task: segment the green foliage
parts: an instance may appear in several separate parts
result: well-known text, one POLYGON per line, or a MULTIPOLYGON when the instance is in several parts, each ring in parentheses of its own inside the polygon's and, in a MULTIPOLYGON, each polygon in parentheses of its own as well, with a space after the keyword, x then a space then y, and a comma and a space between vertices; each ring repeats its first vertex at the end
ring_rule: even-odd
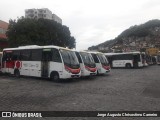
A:
POLYGON ((9 41, 9 45, 10 47, 14 47, 26 45, 55 45, 65 47, 74 48, 75 46, 75 41, 74 37, 72 37, 68 27, 64 25, 62 25, 52 20, 42 19, 37 19, 39 20, 33 19, 21 18, 16 21, 14 20, 10 20, 9 22, 9 26, 7 34, 9 41))
POLYGON ((0 52, 6 47, 8 43, 8 39, 4 38, 0 38, 0 52), (2 42, 3 45, 1 45, 2 42))
POLYGON ((0 41, 6 42, 8 40, 5 38, 0 38, 0 41))

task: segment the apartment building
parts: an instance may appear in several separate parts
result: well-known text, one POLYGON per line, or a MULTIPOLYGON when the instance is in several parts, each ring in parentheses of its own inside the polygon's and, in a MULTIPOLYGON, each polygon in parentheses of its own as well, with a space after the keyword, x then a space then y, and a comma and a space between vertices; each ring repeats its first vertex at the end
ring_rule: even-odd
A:
POLYGON ((38 19, 43 18, 44 19, 48 19, 56 21, 58 23, 62 24, 62 19, 57 16, 58 15, 52 14, 52 12, 47 8, 43 8, 41 9, 26 9, 25 12, 25 18, 38 19))
POLYGON ((8 28, 9 23, 8 25, 8 23, 1 20, 0 21, 0 38, 7 38, 5 32, 6 34, 6 32, 8 28))
POLYGON ((56 14, 52 14, 52 19, 57 22, 61 24, 62 24, 62 19, 57 16, 56 14))
POLYGON ((8 25, 8 23, 1 20, 0 21, 0 50, 1 50, 6 47, 8 46, 7 35, 6 37, 6 32, 8 28, 9 23, 8 25))

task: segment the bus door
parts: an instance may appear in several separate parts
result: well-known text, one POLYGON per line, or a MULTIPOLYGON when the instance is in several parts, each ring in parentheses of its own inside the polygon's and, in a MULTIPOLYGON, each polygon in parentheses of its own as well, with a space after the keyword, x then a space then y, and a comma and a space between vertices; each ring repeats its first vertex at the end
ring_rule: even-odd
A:
POLYGON ((12 70, 14 67, 14 62, 11 60, 12 56, 12 51, 5 51, 3 55, 2 61, 1 70, 3 67, 3 72, 9 73, 11 68, 12 70))
POLYGON ((41 76, 44 77, 48 77, 49 73, 49 62, 51 61, 52 55, 51 49, 43 49, 42 54, 41 68, 41 76))
POLYGON ((140 60, 140 55, 136 54, 137 55, 133 55, 133 67, 137 68, 138 67, 138 63, 140 60))

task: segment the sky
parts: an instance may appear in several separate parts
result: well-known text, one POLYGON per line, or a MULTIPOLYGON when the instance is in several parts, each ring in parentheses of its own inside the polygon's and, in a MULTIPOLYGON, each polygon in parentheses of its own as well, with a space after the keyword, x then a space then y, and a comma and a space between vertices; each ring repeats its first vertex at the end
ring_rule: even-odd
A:
POLYGON ((93 45, 97 45, 106 41, 107 40, 113 39, 126 29, 130 27, 130 26, 142 24, 150 20, 155 19, 160 19, 160 0, 0 0, 0 19, 7 22, 11 19, 16 19, 22 17, 20 16, 25 16, 25 9, 30 9, 34 8, 38 9, 43 8, 47 8, 57 15, 62 19, 62 24, 68 26, 70 30, 71 34, 76 40, 76 50, 86 50, 93 45))

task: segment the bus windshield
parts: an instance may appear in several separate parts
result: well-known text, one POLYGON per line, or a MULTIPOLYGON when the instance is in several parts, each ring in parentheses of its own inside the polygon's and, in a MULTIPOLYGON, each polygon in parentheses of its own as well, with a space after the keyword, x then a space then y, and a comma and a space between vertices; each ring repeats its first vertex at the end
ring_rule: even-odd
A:
POLYGON ((91 54, 83 52, 80 53, 80 54, 82 57, 84 64, 85 65, 89 67, 94 68, 96 67, 95 63, 91 55, 91 54))
POLYGON ((101 54, 97 54, 98 57, 102 65, 109 65, 108 61, 105 56, 101 54))
POLYGON ((72 51, 61 49, 60 52, 61 52, 62 58, 64 62, 65 65, 71 68, 76 69, 80 67, 79 63, 76 57, 76 56, 73 51, 72 51))

